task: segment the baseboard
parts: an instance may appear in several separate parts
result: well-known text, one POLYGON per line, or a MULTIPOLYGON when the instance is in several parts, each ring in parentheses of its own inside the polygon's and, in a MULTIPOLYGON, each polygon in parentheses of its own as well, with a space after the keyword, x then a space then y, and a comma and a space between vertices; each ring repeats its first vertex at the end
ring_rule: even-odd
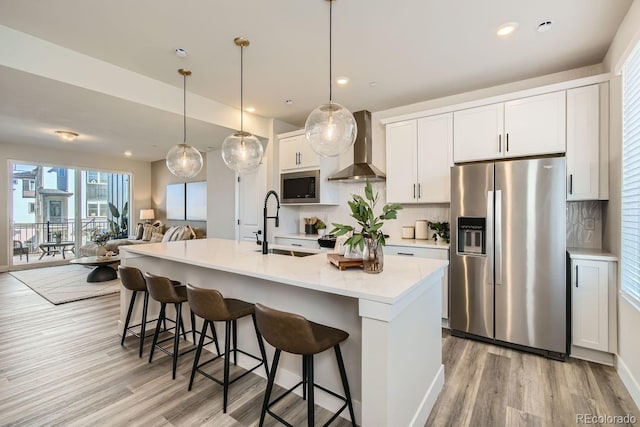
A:
POLYGON ((622 359, 618 356, 616 359, 617 363, 617 372, 623 383, 629 392, 636 405, 640 408, 640 385, 622 359))
POLYGON ((614 366, 615 361, 615 357, 613 354, 596 350, 571 345, 571 357, 579 359, 597 363, 602 364, 609 366, 614 366))
POLYGON ((441 366, 422 400, 416 413, 411 421, 410 426, 415 427, 419 426, 422 427, 425 425, 433 407, 444 385, 444 365, 441 366))
POLYGON ((7 265, 0 265, 0 273, 7 272, 9 271, 9 266, 7 265))

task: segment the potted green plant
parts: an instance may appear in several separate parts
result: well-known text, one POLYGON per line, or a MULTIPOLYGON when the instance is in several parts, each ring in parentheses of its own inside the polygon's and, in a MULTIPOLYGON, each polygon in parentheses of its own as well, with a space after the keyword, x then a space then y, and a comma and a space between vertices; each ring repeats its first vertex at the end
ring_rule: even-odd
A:
POLYGON ((429 227, 435 232, 432 236, 433 240, 437 242, 445 243, 449 243, 450 239, 450 231, 448 222, 433 222, 429 221, 429 227))
POLYGON ((51 235, 55 242, 56 243, 61 243, 62 239, 62 232, 58 231, 53 231, 51 235))
POLYGON ((351 210, 351 215, 357 222, 360 227, 360 233, 355 232, 356 230, 353 226, 335 223, 331 223, 334 227, 330 233, 340 237, 348 233, 352 233, 350 237, 345 241, 345 245, 352 249, 357 246, 363 253, 364 271, 370 273, 380 273, 383 269, 384 260, 382 247, 386 244, 384 235, 382 229, 385 220, 396 219, 398 210, 403 209, 399 204, 391 203, 384 206, 380 215, 373 213, 379 197, 377 192, 374 196, 371 183, 366 180, 364 192, 365 197, 353 194, 352 199, 348 204, 351 210))
POLYGON ((319 237, 325 236, 324 235, 326 231, 326 224, 320 219, 318 219, 315 225, 315 227, 318 233, 319 237))

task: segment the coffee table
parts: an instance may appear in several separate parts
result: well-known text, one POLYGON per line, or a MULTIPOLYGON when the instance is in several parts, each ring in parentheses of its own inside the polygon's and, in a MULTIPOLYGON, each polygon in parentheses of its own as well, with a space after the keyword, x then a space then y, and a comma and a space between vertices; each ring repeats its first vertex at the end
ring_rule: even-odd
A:
POLYGON ((64 241, 60 242, 46 242, 39 244, 39 248, 41 249, 42 253, 39 258, 40 261, 45 255, 56 256, 54 255, 61 252, 63 259, 65 259, 65 251, 70 251, 74 253, 75 242, 71 241, 64 241))
POLYGON ((117 271, 109 265, 120 263, 120 256, 114 256, 109 257, 101 256, 89 256, 87 257, 83 257, 71 260, 70 263, 89 266, 93 266, 97 267, 89 273, 87 277, 87 282, 102 282, 117 279, 117 271))

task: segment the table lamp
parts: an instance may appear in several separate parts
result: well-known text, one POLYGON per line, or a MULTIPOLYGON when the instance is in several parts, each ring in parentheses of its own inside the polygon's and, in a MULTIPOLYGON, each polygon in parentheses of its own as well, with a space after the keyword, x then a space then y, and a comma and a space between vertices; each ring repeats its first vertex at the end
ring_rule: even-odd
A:
POLYGON ((151 222, 155 217, 154 209, 141 209, 140 212, 140 219, 145 221, 146 224, 150 224, 151 222))

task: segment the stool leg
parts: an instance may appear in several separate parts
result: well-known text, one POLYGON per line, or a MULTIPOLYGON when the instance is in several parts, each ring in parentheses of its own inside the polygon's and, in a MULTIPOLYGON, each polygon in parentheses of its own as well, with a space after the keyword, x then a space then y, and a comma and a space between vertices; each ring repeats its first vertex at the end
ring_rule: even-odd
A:
POLYGON ((124 341, 126 337, 127 331, 132 313, 137 293, 137 291, 132 291, 132 294, 127 314, 124 326, 121 342, 121 347, 124 343, 124 341))
POLYGON ((233 346, 233 350, 234 356, 233 354, 234 361, 234 365, 237 365, 237 320, 233 320, 232 322, 233 346))
MULTIPOLYGON (((175 303, 176 313, 176 326, 174 342, 173 355, 172 375, 172 379, 175 379, 176 374, 179 345, 180 335, 178 332, 181 326, 184 334, 184 326, 182 321, 181 310, 181 303, 175 303)), ((185 337, 186 340, 186 334, 185 337)))
MULTIPOLYGON (((178 325, 178 324, 177 320, 178 316, 176 317, 176 334, 179 335, 179 330, 181 330, 183 335, 184 340, 186 340, 186 333, 184 325, 184 322, 180 313, 180 328, 177 327, 178 325)), ((179 304, 176 304, 176 310, 178 305, 179 304)))
POLYGON ((220 349, 219 347, 217 335, 214 322, 209 322, 211 323, 211 327, 212 335, 218 356, 220 356, 220 349))
POLYGON ((261 355, 264 365, 266 373, 266 377, 268 378, 269 376, 269 372, 268 363, 265 350, 263 339, 258 329, 256 319, 255 313, 253 313, 252 318, 260 351, 261 355))
POLYGON ((223 413, 226 413, 227 407, 228 392, 229 370, 229 363, 231 334, 232 321, 225 321, 225 342, 224 365, 223 393, 223 413))
POLYGON ((302 368, 303 396, 303 400, 307 400, 307 358, 304 354, 302 357, 302 368))
POLYGON ((276 349, 274 354, 274 358, 272 362, 271 371, 268 377, 268 381, 266 389, 259 423, 259 427, 262 427, 264 424, 266 413, 268 409, 270 397, 272 392, 274 381, 279 360, 281 351, 280 349, 276 349))
POLYGON ((352 404, 351 396, 343 360, 339 344, 334 346, 334 348, 342 381, 346 399, 352 421, 352 425, 355 427, 356 425, 354 412, 352 404))
POLYGON ((144 298, 142 318, 140 337, 139 350, 139 357, 142 357, 144 342, 146 331, 147 315, 149 300, 149 293, 144 291, 144 298))
POLYGON ((165 317, 165 313, 166 303, 161 303, 161 307, 157 322, 156 328, 155 330, 151 348, 150 352, 149 363, 153 362, 152 361, 155 348, 159 334, 161 324, 163 321, 165 317))
POLYGON ((194 312, 190 309, 191 326, 192 332, 193 343, 195 346, 196 342, 196 327, 195 316, 194 312))
POLYGON ((307 404, 308 408, 308 426, 311 427, 315 426, 314 407, 314 374, 313 359, 313 355, 309 355, 305 356, 302 356, 307 358, 307 382, 308 388, 307 392, 308 396, 307 404))
POLYGON ((191 391, 195 376, 198 368, 198 364, 204 342, 209 321, 204 320, 201 334, 196 352, 190 379, 188 390, 191 391))

